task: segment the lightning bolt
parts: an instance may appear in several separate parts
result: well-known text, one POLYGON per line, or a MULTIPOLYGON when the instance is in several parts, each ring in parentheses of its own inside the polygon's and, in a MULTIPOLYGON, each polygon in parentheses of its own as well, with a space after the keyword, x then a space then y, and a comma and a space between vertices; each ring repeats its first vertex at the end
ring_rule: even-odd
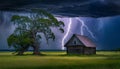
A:
POLYGON ((68 35, 70 31, 72 23, 72 18, 69 18, 69 22, 67 31, 62 40, 62 49, 64 49, 64 42, 68 35))
MULTIPOLYGON (((84 31, 83 28, 84 28, 89 32, 87 33, 91 33, 89 34, 93 37, 92 38, 96 39, 92 32, 91 32, 87 26, 84 22, 84 21, 77 17, 74 19, 77 19, 81 24, 80 31, 81 35, 84 35, 84 31)), ((64 51, 64 42, 70 32, 70 31, 72 24, 72 18, 69 18, 69 22, 68 26, 67 31, 62 40, 62 48, 64 51)))
POLYGON ((84 22, 84 21, 77 17, 76 19, 81 23, 81 31, 80 31, 82 36, 83 35, 84 35, 83 27, 84 29, 85 27, 88 32, 88 34, 89 32, 93 39, 94 38, 95 40, 95 37, 92 32, 91 32, 87 26, 84 22))

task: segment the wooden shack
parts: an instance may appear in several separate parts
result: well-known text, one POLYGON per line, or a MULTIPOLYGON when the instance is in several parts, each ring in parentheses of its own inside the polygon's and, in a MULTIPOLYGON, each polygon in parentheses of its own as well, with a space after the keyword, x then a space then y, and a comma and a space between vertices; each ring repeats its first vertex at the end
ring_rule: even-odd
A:
POLYGON ((70 39, 69 41, 68 39, 68 41, 65 45, 67 53, 68 54, 86 54, 84 55, 96 54, 96 46, 94 42, 86 36, 74 34, 73 35, 70 39))

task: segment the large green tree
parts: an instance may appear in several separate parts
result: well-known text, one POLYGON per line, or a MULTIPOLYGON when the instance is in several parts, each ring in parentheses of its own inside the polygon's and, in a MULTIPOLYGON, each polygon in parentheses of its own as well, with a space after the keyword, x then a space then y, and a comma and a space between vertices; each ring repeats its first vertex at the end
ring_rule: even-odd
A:
MULTIPOLYGON (((59 30, 63 33, 64 32, 63 28, 64 24, 62 21, 58 21, 53 15, 43 10, 39 9, 32 9, 32 11, 33 13, 27 15, 29 16, 25 16, 15 15, 12 17, 12 21, 16 26, 16 30, 13 32, 18 35, 21 34, 19 35, 26 33, 24 32, 28 32, 28 33, 30 37, 27 38, 32 39, 32 41, 33 41, 31 45, 33 48, 34 49, 33 54, 37 54, 36 55, 40 54, 39 50, 40 46, 39 48, 40 44, 41 34, 45 34, 43 35, 45 36, 47 43, 49 39, 53 39, 54 41, 55 37, 55 36, 52 30, 53 27, 57 27, 55 28, 59 30)), ((29 40, 28 42, 30 42, 29 40)))

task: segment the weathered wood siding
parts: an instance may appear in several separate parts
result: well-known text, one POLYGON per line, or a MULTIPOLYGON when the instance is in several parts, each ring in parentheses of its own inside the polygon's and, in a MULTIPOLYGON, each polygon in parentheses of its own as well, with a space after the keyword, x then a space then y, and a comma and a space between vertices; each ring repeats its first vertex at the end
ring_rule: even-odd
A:
POLYGON ((67 49, 67 54, 83 54, 87 55, 96 54, 96 48, 92 47, 79 46, 68 46, 67 49))
POLYGON ((92 54, 96 54, 96 48, 92 47, 85 47, 84 50, 84 54, 88 55, 92 54))
POLYGON ((67 48, 67 53, 70 54, 84 54, 84 47, 82 46, 70 46, 68 47, 67 48))

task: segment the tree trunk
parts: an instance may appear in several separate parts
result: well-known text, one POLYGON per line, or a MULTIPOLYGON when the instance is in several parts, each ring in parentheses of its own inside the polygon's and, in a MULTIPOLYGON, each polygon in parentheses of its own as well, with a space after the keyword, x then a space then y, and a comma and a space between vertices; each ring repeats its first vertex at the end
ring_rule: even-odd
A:
POLYGON ((40 55, 39 46, 37 45, 35 46, 33 46, 33 50, 34 48, 33 53, 35 55, 40 55))
POLYGON ((20 50, 22 51, 19 51, 17 55, 23 55, 24 51, 25 50, 20 50))
POLYGON ((19 50, 17 55, 23 55, 23 53, 30 47, 28 46, 21 46, 23 47, 19 50))
POLYGON ((33 54, 36 55, 40 55, 39 47, 39 43, 37 39, 36 40, 36 36, 37 32, 33 31, 32 33, 32 37, 34 40, 32 48, 33 46, 33 54))
POLYGON ((37 44, 36 43, 33 47, 33 54, 36 55, 40 55, 39 45, 37 44))

